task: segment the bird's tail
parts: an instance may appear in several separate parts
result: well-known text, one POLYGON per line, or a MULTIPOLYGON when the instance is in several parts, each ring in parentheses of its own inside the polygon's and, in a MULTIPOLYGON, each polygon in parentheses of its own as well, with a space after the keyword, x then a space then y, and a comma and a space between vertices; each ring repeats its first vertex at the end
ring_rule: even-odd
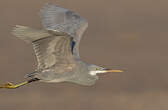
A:
POLYGON ((37 70, 36 72, 35 70, 34 72, 26 74, 25 77, 26 78, 34 78, 36 74, 38 74, 37 70))
POLYGON ((47 37, 51 36, 50 35, 47 31, 43 30, 30 28, 25 26, 16 25, 12 31, 12 34, 28 43, 32 43, 34 41, 47 37))

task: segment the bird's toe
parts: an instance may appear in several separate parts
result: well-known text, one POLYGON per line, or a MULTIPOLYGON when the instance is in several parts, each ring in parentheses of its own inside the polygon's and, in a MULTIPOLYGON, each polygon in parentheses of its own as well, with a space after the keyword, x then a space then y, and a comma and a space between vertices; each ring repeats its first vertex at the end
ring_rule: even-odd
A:
POLYGON ((16 88, 15 85, 9 82, 8 83, 0 85, 0 88, 6 88, 11 89, 16 88))

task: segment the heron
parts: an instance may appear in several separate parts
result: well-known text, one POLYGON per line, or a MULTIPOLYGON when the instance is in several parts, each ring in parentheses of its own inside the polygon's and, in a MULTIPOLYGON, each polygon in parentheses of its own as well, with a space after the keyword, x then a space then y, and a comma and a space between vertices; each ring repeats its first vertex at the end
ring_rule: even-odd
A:
POLYGON ((40 15, 42 22, 44 28, 40 29, 34 29, 26 26, 16 25, 12 32, 15 36, 29 44, 32 44, 36 58, 38 63, 36 68, 33 73, 26 74, 27 80, 22 83, 14 84, 9 82, 4 84, 0 84, 0 88, 4 88, 13 89, 17 88, 35 81, 44 82, 54 83, 65 82, 69 82, 74 83, 85 86, 90 86, 95 84, 96 80, 98 80, 98 74, 112 72, 124 72, 119 69, 107 69, 101 66, 99 66, 85 62, 80 59, 79 50, 79 46, 81 38, 85 30, 88 26, 87 20, 75 12, 58 6, 54 4, 46 4, 40 11, 40 15))

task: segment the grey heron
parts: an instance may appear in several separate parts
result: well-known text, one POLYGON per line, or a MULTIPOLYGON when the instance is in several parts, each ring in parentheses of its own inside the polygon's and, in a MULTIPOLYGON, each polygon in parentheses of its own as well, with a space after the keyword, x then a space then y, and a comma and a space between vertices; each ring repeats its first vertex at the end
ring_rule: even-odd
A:
POLYGON ((89 64, 81 60, 79 54, 79 45, 81 37, 88 25, 88 24, 87 20, 82 17, 78 14, 74 12, 64 8, 62 8, 53 4, 46 4, 40 13, 44 29, 34 29, 29 27, 17 25, 13 30, 12 33, 17 37, 21 39, 27 43, 32 44, 36 57, 38 64, 36 70, 32 73, 30 73, 25 76, 29 78, 29 80, 19 84, 6 83, 1 85, 0 88, 12 88, 10 89, 16 88, 35 81, 48 82, 70 82, 82 85, 89 86, 95 84, 96 80, 98 80, 98 75, 96 75, 100 73, 115 72, 124 72, 121 70, 113 70, 107 69, 103 67, 92 64, 89 64))

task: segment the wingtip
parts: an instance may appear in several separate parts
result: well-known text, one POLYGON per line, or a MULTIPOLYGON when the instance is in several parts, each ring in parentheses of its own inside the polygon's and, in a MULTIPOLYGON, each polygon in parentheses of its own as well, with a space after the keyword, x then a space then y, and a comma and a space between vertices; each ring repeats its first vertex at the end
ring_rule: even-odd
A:
POLYGON ((14 35, 18 35, 18 31, 20 31, 27 28, 26 26, 16 25, 15 25, 12 30, 11 33, 14 35))

